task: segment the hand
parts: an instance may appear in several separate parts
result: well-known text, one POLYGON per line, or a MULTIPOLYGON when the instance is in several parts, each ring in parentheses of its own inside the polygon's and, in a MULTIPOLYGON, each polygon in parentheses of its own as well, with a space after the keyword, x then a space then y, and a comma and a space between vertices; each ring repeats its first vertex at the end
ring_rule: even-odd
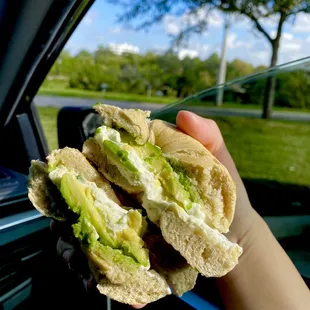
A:
POLYGON ((90 294, 98 293, 96 288, 96 284, 97 284, 88 267, 87 259, 80 248, 78 241, 73 236, 71 227, 66 223, 57 222, 52 219, 50 223, 50 228, 53 234, 60 238, 58 238, 56 249, 58 256, 63 259, 68 266, 69 270, 73 272, 73 273, 81 282, 86 291, 90 294))

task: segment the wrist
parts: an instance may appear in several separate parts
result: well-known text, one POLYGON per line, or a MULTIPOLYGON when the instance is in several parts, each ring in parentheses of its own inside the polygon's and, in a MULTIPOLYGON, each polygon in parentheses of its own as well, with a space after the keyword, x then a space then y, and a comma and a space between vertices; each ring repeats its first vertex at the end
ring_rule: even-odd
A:
POLYGON ((265 240, 273 236, 269 229, 268 225, 266 223, 258 213, 251 207, 251 209, 247 215, 246 225, 243 227, 242 234, 236 235, 235 233, 233 236, 234 239, 228 236, 231 241, 235 242, 242 247, 243 251, 242 255, 240 256, 238 264, 234 270, 228 274, 228 278, 234 277, 241 272, 243 272, 248 269, 248 264, 254 260, 255 262, 263 250, 264 246, 265 240))
POLYGON ((258 213, 251 207, 251 210, 249 210, 249 214, 247 216, 247 221, 246 225, 243 230, 243 234, 238 236, 238 239, 236 239, 236 243, 238 243, 243 249, 243 256, 251 250, 260 240, 259 236, 263 236, 269 229, 266 223, 258 213))

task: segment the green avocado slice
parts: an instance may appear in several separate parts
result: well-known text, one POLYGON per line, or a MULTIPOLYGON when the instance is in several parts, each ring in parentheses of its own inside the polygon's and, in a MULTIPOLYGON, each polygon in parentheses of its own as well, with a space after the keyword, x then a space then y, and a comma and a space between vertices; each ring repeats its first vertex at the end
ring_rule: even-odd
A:
POLYGON ((134 165, 129 159, 128 156, 128 152, 122 149, 120 146, 113 142, 108 140, 104 140, 103 143, 104 150, 108 157, 113 159, 118 162, 126 169, 134 173, 138 173, 138 170, 134 165))
POLYGON ((140 157, 147 165, 148 169, 154 173, 157 177, 161 183, 163 188, 168 196, 172 198, 185 209, 188 210, 191 208, 191 198, 189 194, 186 189, 175 174, 173 169, 169 163, 163 155, 161 149, 158 147, 148 142, 143 146, 135 146, 134 148, 140 157))
POLYGON ((84 187, 76 178, 75 176, 69 173, 65 173, 62 177, 60 183, 60 191, 63 197, 71 210, 76 213, 80 216, 79 221, 80 225, 76 226, 75 230, 80 238, 84 232, 84 229, 86 229, 86 234, 88 231, 86 223, 90 223, 95 229, 99 237, 100 242, 105 245, 113 247, 117 247, 117 243, 111 238, 109 234, 104 220, 94 206, 94 199, 89 189, 84 187), (77 227, 80 227, 79 231, 77 227))
MULTIPOLYGON (((100 212, 95 206, 95 199, 90 188, 81 183, 76 176, 67 171, 61 178, 59 190, 71 210, 80 216, 78 220, 72 227, 75 237, 90 247, 92 247, 99 242, 104 248, 106 252, 115 250, 117 254, 112 254, 120 260, 119 254, 125 257, 121 259, 129 261, 133 260, 137 263, 149 268, 149 257, 148 250, 144 247, 144 243, 141 237, 145 229, 146 224, 143 220, 142 215, 136 210, 128 212, 123 216, 127 216, 127 227, 118 231, 111 231, 107 226, 105 220, 104 212, 105 208, 100 208, 100 212)), ((105 212, 114 212, 111 209, 105 212)))
POLYGON ((175 173, 178 175, 179 182, 183 185, 184 189, 189 193, 191 201, 197 203, 202 203, 199 192, 198 191, 191 180, 190 176, 188 174, 181 166, 176 163, 172 161, 169 161, 170 164, 175 173))
MULTIPOLYGON (((122 251, 118 249, 113 249, 110 247, 102 245, 100 242, 96 241, 96 242, 92 244, 89 248, 90 252, 92 253, 91 258, 93 262, 99 268, 107 264, 104 262, 107 262, 111 265, 116 264, 120 264, 124 266, 127 270, 134 270, 137 268, 141 267, 140 263, 139 263, 131 257, 124 255, 122 251), (104 261, 103 263, 102 261, 103 259, 104 261)), ((106 270, 100 270, 104 275, 105 271, 106 270)))

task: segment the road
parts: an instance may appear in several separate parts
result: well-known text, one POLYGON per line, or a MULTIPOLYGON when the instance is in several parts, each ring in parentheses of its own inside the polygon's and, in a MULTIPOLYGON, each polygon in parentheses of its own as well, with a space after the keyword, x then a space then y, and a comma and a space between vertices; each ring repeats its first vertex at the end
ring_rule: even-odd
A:
MULTIPOLYGON (((66 97, 46 96, 41 96, 39 95, 34 98, 36 106, 45 107, 52 107, 75 106, 87 106, 91 107, 98 101, 104 103, 118 106, 122 108, 138 108, 152 111, 163 108, 166 105, 158 104, 154 104, 139 102, 114 101, 110 100, 94 99, 87 99, 66 97)), ((239 109, 209 107, 192 106, 190 110, 198 114, 206 116, 237 116, 257 118, 261 118, 261 110, 239 109)), ((294 121, 301 121, 310 122, 310 113, 297 112, 277 111, 273 111, 273 119, 287 120, 294 121)))

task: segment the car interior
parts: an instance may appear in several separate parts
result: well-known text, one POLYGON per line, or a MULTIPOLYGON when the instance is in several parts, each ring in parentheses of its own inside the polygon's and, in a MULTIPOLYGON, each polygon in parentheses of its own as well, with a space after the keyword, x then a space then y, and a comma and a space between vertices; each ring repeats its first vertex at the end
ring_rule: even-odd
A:
MULTIPOLYGON (((51 233, 48 219, 43 217, 34 209, 27 196, 27 176, 31 159, 44 160, 49 150, 34 99, 41 84, 69 38, 94 1, 90 0, 43 0, 5 0, 0 2, 0 28, 2 36, 2 43, 0 47, 0 132, 1 140, 0 165, 0 309, 56 309, 94 307, 99 305, 103 309, 124 309, 128 307, 97 294, 91 295, 85 292, 78 278, 56 254, 57 237, 51 233)), ((310 250, 308 241, 310 237, 310 187, 253 179, 243 179, 252 205, 265 220, 285 250, 291 258, 310 289, 310 250)), ((102 119, 89 107, 68 107, 60 108, 57 118, 58 143, 60 148, 70 146, 81 150, 83 141, 92 135, 102 119)), ((175 307, 179 309, 219 309, 220 300, 214 291, 206 289, 213 280, 200 277, 195 288, 181 298, 172 295, 146 307, 148 309, 175 307)), ((175 123, 176 112, 185 108, 204 116, 215 117, 217 113, 205 115, 196 100, 212 100, 219 88, 215 87, 153 112, 151 116, 175 123)), ((247 87, 258 80, 264 80, 269 76, 308 68, 309 60, 305 59, 230 82, 222 86, 227 94, 234 85, 247 87)))

